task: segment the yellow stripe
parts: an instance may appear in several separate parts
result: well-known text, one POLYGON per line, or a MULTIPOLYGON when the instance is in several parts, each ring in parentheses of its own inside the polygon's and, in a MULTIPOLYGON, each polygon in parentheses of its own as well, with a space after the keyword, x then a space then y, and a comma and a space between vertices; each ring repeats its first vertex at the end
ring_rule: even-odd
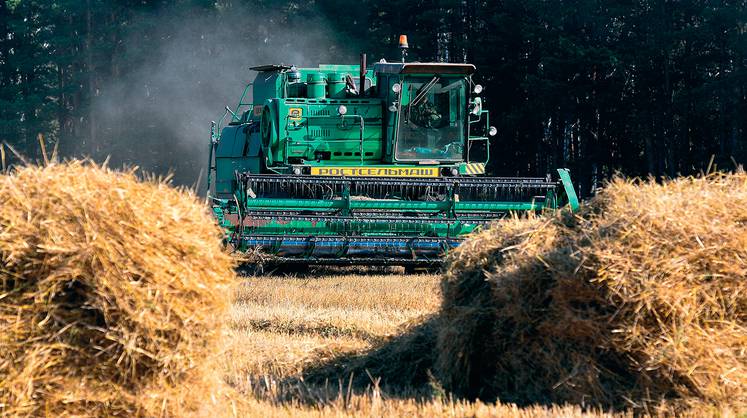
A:
POLYGON ((466 174, 470 174, 474 175, 479 174, 483 174, 485 173, 485 169, 484 164, 480 163, 470 163, 465 165, 465 170, 466 174))
POLYGON ((484 169, 484 165, 481 163, 472 163, 468 165, 469 167, 469 172, 472 174, 482 174, 485 172, 484 169))

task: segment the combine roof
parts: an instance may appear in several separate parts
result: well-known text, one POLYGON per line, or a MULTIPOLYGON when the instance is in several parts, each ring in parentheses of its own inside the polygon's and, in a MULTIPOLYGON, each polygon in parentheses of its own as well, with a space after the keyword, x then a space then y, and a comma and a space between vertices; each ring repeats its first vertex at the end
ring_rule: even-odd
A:
POLYGON ((471 64, 437 63, 377 63, 375 66, 377 72, 387 73, 406 74, 428 73, 429 74, 458 74, 469 75, 475 73, 475 66, 471 64))

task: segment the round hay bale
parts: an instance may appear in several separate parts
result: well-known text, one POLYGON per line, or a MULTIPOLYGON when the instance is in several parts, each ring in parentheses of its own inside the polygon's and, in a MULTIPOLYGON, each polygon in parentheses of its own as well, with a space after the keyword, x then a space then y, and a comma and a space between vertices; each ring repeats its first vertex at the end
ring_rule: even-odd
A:
POLYGON ((26 166, 0 178, 0 329, 0 415, 32 415, 139 416, 171 415, 199 406, 179 404, 168 392, 188 381, 196 383, 198 365, 213 355, 210 349, 229 299, 227 285, 233 280, 233 263, 221 247, 221 232, 203 204, 190 190, 174 188, 159 180, 139 181, 133 171, 121 173, 87 162, 74 161, 42 167, 26 166))
POLYGON ((743 411, 747 405, 747 206, 747 175, 739 173, 698 178, 682 178, 662 183, 614 180, 577 216, 564 213, 549 219, 536 218, 501 222, 473 237, 454 253, 442 285, 444 297, 437 347, 436 372, 447 389, 463 396, 521 403, 571 403, 617 408, 651 408, 661 405, 716 405, 743 411))

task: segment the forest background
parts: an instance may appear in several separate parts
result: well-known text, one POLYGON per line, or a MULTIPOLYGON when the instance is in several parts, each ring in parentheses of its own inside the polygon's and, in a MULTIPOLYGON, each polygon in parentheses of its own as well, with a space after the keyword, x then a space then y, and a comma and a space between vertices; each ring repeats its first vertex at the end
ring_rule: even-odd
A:
POLYGON ((368 52, 369 62, 399 59, 396 44, 399 33, 409 34, 411 60, 473 63, 479 68, 475 80, 486 87, 483 98, 499 133, 491 143, 490 174, 505 176, 543 175, 559 167, 570 167, 582 195, 587 196, 617 171, 632 176, 673 176, 700 172, 712 168, 731 169, 747 161, 747 1, 661 0, 360 0, 356 1, 220 0, 137 1, 133 0, 1 0, 0 5, 0 140, 31 159, 40 158, 40 133, 48 147, 57 146, 62 156, 88 156, 117 165, 136 165, 157 173, 173 172, 178 184, 196 184, 207 166, 210 121, 220 118, 225 105, 234 106, 245 84, 254 76, 249 66, 274 63, 314 66, 320 63, 357 63, 359 52, 368 52))

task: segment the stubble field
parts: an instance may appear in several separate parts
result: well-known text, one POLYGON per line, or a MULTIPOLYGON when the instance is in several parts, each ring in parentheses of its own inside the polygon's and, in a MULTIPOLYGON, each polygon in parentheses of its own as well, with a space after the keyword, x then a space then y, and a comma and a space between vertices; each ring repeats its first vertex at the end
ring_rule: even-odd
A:
MULTIPOLYGON (((371 272, 362 270, 349 272, 322 271, 303 275, 276 275, 245 277, 236 288, 223 341, 221 377, 253 401, 239 408, 239 415, 287 416, 511 416, 520 417, 585 415, 579 407, 540 406, 520 407, 513 405, 475 403, 450 400, 433 381, 418 386, 391 384, 365 368, 365 363, 385 368, 390 365, 377 364, 377 352, 397 343, 397 336, 436 313, 441 303, 440 276, 433 274, 405 275, 396 270, 371 272)), ((610 416, 601 412, 589 416, 610 416)), ((394 361, 391 353, 384 358, 394 361)), ((408 366, 394 364, 390 367, 408 366)))

